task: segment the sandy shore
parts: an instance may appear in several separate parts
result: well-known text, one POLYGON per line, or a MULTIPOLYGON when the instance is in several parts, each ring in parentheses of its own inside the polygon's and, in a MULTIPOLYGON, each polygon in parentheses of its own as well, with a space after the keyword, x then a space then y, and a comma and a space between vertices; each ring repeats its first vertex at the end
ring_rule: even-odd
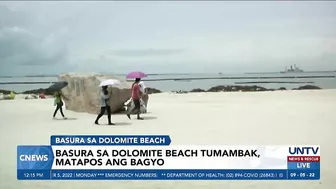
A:
POLYGON ((113 115, 113 121, 118 125, 114 126, 106 126, 107 118, 103 117, 100 121, 102 125, 98 126, 93 124, 96 115, 65 111, 66 116, 74 119, 66 120, 51 120, 54 108, 52 99, 25 100, 21 98, 14 100, 0 101, 0 120, 1 124, 0 137, 1 142, 0 181, 0 188, 7 189, 18 189, 22 188, 29 189, 73 189, 112 188, 116 189, 139 188, 169 188, 180 189, 189 188, 248 189, 282 189, 286 188, 299 189, 330 189, 335 187, 332 179, 336 176, 336 166, 333 161, 336 157, 333 151, 336 143, 334 138, 336 118, 336 90, 319 90, 315 91, 287 91, 243 93, 224 93, 162 94, 151 95, 149 105, 150 113, 143 116, 148 119, 143 121, 133 120, 128 120, 125 115, 113 115), (321 180, 317 181, 20 181, 16 180, 16 146, 20 144, 30 144, 34 145, 49 144, 49 137, 54 134, 167 134, 171 136, 173 144, 235 145, 240 144, 256 145, 289 144, 320 144, 322 149, 321 180))

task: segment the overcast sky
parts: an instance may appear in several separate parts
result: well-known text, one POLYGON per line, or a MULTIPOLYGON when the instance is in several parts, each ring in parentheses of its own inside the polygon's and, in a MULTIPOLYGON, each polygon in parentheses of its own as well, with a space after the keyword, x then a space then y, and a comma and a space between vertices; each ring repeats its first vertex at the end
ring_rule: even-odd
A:
POLYGON ((224 72, 275 71, 283 70, 286 65, 295 64, 306 70, 336 70, 336 2, 292 2, 288 1, 214 2, 172 2, 78 2, 31 2, 0 2, 0 75, 51 74, 70 71, 87 72, 104 72, 122 73, 137 70, 153 73, 192 72, 224 72))

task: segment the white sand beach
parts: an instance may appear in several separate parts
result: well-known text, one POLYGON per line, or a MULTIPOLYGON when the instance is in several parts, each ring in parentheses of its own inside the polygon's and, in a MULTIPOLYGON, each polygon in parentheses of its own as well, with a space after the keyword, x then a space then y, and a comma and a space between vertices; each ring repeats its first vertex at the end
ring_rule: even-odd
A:
POLYGON ((329 189, 334 188, 334 179, 336 175, 336 166, 333 161, 336 157, 333 151, 335 146, 336 100, 336 90, 317 90, 310 91, 243 92, 215 93, 171 94, 167 93, 151 95, 149 103, 149 113, 142 116, 148 120, 139 121, 135 119, 129 121, 125 115, 113 115, 112 119, 117 125, 108 127, 106 115, 100 119, 101 126, 93 125, 96 115, 63 111, 70 120, 51 120, 54 108, 52 99, 45 99, 25 100, 18 97, 14 100, 0 100, 0 120, 1 124, 0 135, 1 144, 0 169, 0 189, 91 189, 95 188, 100 189, 112 188, 117 189, 144 188, 166 189, 170 188, 179 189, 192 188, 213 189, 282 189, 286 188, 299 189, 329 189), (85 134, 161 134, 170 135, 172 139, 172 145, 268 145, 311 144, 322 145, 321 181, 17 181, 16 176, 16 146, 22 144, 30 144, 34 145, 49 144, 50 135, 72 134, 76 135, 85 134))

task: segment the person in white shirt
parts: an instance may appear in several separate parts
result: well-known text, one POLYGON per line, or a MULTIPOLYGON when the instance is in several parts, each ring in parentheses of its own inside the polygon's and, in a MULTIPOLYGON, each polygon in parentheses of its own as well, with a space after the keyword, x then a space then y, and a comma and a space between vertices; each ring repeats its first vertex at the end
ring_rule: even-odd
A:
POLYGON ((140 81, 139 84, 141 92, 143 95, 142 94, 142 99, 144 102, 146 108, 147 110, 148 99, 149 101, 149 96, 147 92, 147 89, 143 81, 140 81))
POLYGON ((115 124, 111 122, 111 108, 108 102, 110 97, 110 95, 109 95, 107 90, 107 86, 103 86, 102 88, 101 95, 101 110, 95 121, 95 124, 99 125, 99 122, 98 122, 100 118, 104 115, 105 111, 107 111, 108 123, 108 125, 115 125, 115 124))

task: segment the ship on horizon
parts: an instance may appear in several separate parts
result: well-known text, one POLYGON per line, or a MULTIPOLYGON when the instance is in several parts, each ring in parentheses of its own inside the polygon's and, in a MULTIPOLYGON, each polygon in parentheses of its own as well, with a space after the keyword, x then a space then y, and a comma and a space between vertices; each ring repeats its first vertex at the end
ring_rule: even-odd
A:
POLYGON ((296 64, 293 65, 291 65, 288 69, 286 66, 285 71, 281 71, 280 73, 300 73, 304 72, 304 71, 296 66, 296 64))

